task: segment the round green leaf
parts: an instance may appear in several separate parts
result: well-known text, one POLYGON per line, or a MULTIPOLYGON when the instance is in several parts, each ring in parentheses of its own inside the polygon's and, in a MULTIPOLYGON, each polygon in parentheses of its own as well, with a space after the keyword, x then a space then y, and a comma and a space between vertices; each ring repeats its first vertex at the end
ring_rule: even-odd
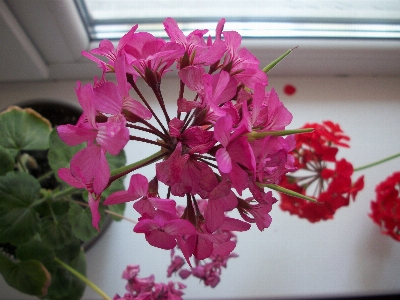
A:
POLYGON ((48 290, 51 280, 51 275, 43 265, 43 264, 36 260, 26 260, 19 262, 15 262, 6 257, 2 254, 0 254, 0 272, 3 276, 8 285, 24 293, 40 297, 43 297, 47 295, 48 290))
POLYGON ((40 188, 40 184, 35 178, 30 175, 25 173, 9 172, 4 176, 0 176, 0 242, 5 243, 9 242, 10 243, 16 245, 24 243, 28 241, 39 231, 40 225, 40 220, 37 212, 34 210, 33 205, 34 201, 38 199, 40 188))
POLYGON ((23 109, 13 106, 0 114, 0 145, 12 152, 14 156, 21 150, 46 150, 49 146, 49 137, 51 130, 51 125, 49 121, 36 112, 31 109, 23 109))
POLYGON ((13 157, 4 147, 0 146, 0 176, 5 174, 14 169, 14 159, 13 157))

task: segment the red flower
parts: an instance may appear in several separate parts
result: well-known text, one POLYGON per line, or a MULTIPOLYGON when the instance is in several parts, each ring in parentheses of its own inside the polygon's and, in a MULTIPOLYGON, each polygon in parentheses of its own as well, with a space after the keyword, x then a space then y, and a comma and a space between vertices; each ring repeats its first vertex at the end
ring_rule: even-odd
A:
POLYGON ((315 128, 313 132, 296 135, 296 147, 293 152, 295 160, 295 166, 298 167, 298 171, 284 177, 280 185, 291 190, 318 199, 318 204, 283 194, 281 194, 281 201, 280 205, 281 209, 297 215, 301 218, 305 218, 312 222, 317 222, 323 220, 332 219, 336 210, 343 206, 348 206, 351 199, 355 200, 356 195, 364 187, 363 176, 359 177, 356 182, 352 182, 351 177, 353 170, 352 165, 344 159, 337 160, 336 155, 338 151, 337 146, 349 147, 347 143, 349 137, 344 134, 339 125, 330 121, 326 121, 321 124, 312 123, 303 125, 303 128, 315 128), (307 195, 306 193, 309 188, 313 190, 315 194, 307 195))
POLYGON ((400 172, 395 172, 384 181, 379 184, 375 189, 376 193, 376 201, 371 201, 371 209, 372 211, 369 215, 374 222, 380 226, 382 233, 391 236, 394 240, 400 241, 400 197, 399 193, 400 183, 400 172))

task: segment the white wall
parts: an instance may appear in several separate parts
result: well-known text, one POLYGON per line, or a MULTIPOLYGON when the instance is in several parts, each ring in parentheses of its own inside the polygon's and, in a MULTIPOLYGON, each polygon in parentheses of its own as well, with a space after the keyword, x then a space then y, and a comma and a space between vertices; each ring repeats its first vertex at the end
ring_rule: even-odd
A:
MULTIPOLYGON (((400 168, 400 157, 398 159, 356 174, 358 176, 364 174, 366 186, 357 198, 356 202, 338 211, 334 220, 312 224, 281 211, 277 204, 272 211, 273 221, 271 227, 262 232, 253 227, 249 232, 239 234, 239 241, 235 251, 240 257, 229 261, 227 269, 223 271, 221 283, 214 289, 206 288, 195 279, 187 281, 186 299, 212 299, 298 297, 329 295, 367 294, 400 292, 400 243, 380 234, 378 227, 368 218, 370 201, 374 198, 374 186, 400 168)), ((351 138, 351 149, 340 150, 339 155, 349 160, 357 167, 400 151, 399 123, 400 111, 400 77, 280 77, 270 78, 270 87, 275 87, 282 100, 295 117, 290 128, 297 128, 307 122, 317 122, 329 119, 340 124, 342 128, 351 138), (293 84, 298 91, 292 96, 285 96, 282 91, 284 84, 293 84)), ((119 278, 126 264, 141 264, 141 276, 147 276, 154 272, 157 281, 165 281, 166 268, 169 263, 169 252, 149 246, 143 236, 132 232, 133 224, 124 221, 114 222, 99 242, 87 253, 88 277, 102 288, 111 298, 116 293, 124 294, 125 281, 119 278)), ((74 82, 53 82, 49 83, 18 83, 0 84, 0 109, 11 103, 40 98, 48 98, 75 103, 74 82)), ((137 143, 128 147, 128 160, 133 163, 137 156, 147 156, 151 150, 137 143)), ((177 99, 177 82, 170 78, 163 82, 165 99, 177 99)), ((0 299, 27 299, 22 295, 11 291, 1 278, 0 283, 0 299)), ((88 288, 83 299, 99 299, 97 295, 88 288)), ((129 204, 125 213, 129 217, 136 217, 129 204)), ((151 169, 145 173, 151 175, 151 169)))

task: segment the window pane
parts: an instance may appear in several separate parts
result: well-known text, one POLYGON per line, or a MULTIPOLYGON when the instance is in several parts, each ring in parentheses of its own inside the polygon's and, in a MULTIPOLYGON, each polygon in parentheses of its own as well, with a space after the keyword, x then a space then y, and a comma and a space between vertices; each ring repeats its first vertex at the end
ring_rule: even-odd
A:
POLYGON ((86 20, 92 39, 113 38, 118 38, 127 31, 135 24, 139 24, 140 31, 148 31, 157 36, 166 36, 163 30, 162 21, 167 17, 174 17, 179 23, 180 27, 188 32, 198 28, 214 28, 218 20, 222 17, 228 19, 224 30, 237 30, 245 37, 304 37, 361 38, 400 38, 400 0, 341 0, 337 1, 327 0, 245 0, 118 0, 77 0, 86 20))

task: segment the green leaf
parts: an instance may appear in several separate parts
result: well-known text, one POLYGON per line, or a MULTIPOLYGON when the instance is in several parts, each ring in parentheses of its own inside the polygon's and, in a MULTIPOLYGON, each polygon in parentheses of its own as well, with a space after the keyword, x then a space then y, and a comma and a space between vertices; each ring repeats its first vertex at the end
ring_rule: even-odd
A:
POLYGON ((46 150, 49 146, 49 137, 51 130, 51 125, 49 121, 33 110, 28 108, 24 109, 14 106, 12 106, 0 114, 0 145, 9 150, 14 157, 21 150, 46 150))
MULTIPOLYGON (((52 283, 49 288, 48 295, 48 299, 67 300, 80 300, 86 287, 84 283, 62 267, 58 265, 56 272, 52 276, 52 283)), ((81 274, 86 275, 86 260, 83 250, 80 246, 80 243, 74 242, 61 249, 56 250, 56 257, 76 270, 81 274)))
POLYGON ((40 225, 40 221, 38 213, 33 209, 34 205, 33 204, 39 195, 40 185, 36 179, 30 175, 25 173, 9 172, 4 176, 0 176, 0 242, 4 243, 8 242, 15 245, 21 244, 28 241, 39 231, 40 225))
MULTIPOLYGON (((97 230, 91 225, 92 219, 91 213, 89 208, 84 208, 80 205, 74 202, 70 202, 70 208, 68 214, 68 218, 70 223, 72 227, 72 230, 75 236, 85 242, 89 240, 98 234, 97 230)), ((103 220, 104 218, 100 219, 103 220)))
POLYGON ((265 73, 267 73, 281 61, 295 49, 298 47, 295 47, 295 48, 287 50, 284 54, 279 57, 265 67, 264 67, 262 71, 265 73))
POLYGON ((23 293, 40 297, 43 297, 47 295, 49 284, 50 286, 51 278, 50 274, 47 270, 43 265, 43 264, 36 260, 26 260, 19 262, 15 262, 6 257, 0 253, 0 272, 4 278, 7 284, 23 293))
POLYGON ((80 299, 85 288, 84 284, 59 265, 55 260, 56 256, 78 270, 85 275, 86 269, 86 263, 83 251, 80 246, 80 242, 76 239, 61 249, 55 250, 50 246, 38 240, 34 239, 18 247, 16 255, 19 260, 30 260, 34 259, 40 261, 50 273, 52 278, 51 283, 48 289, 48 294, 46 299, 69 299, 80 299))
POLYGON ((0 146, 0 176, 5 174, 13 170, 14 168, 14 162, 15 164, 14 158, 4 147, 0 146))
MULTIPOLYGON (((68 219, 71 225, 74 236, 79 239, 85 242, 89 241, 100 233, 92 226, 92 216, 89 207, 85 207, 81 205, 76 202, 69 202, 70 208, 68 215, 68 219)), ((106 215, 104 206, 99 206, 99 212, 101 216, 99 226, 99 230, 102 231, 106 223, 106 215)))
POLYGON ((33 239, 17 247, 16 254, 17 259, 21 261, 27 260, 31 260, 33 259, 41 262, 51 274, 56 269, 57 265, 54 260, 55 256, 54 251, 52 247, 37 239, 33 239))
POLYGON ((60 180, 57 173, 60 168, 69 168, 71 159, 77 152, 86 146, 82 144, 75 146, 69 146, 62 141, 59 137, 56 129, 53 129, 50 135, 50 147, 48 155, 48 161, 51 168, 56 175, 56 179, 60 180))
POLYGON ((49 245, 57 249, 61 248, 67 244, 71 241, 73 237, 72 230, 71 226, 68 220, 68 216, 69 215, 65 214, 60 216, 56 216, 57 220, 52 219, 54 218, 49 217, 44 220, 41 227, 40 235, 43 241, 49 245))

